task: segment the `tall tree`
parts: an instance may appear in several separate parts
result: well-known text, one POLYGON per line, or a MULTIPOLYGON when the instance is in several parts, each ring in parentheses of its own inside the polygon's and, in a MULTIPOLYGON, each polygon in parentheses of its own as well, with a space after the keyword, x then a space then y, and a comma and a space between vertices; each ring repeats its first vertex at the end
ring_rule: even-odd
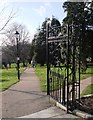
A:
MULTIPOLYGON (((36 56, 35 54, 36 57, 35 58, 37 63, 41 63, 39 64, 44 65, 46 62, 46 24, 49 18, 46 18, 44 22, 42 24, 41 28, 38 29, 37 33, 34 38, 35 44, 35 50, 36 56)), ((54 30, 55 34, 56 33, 57 36, 59 32, 60 32, 58 27, 57 29, 57 25, 58 26, 60 26, 60 22, 54 17, 52 17, 51 22, 51 27, 56 27, 55 32, 54 30)))
POLYGON ((77 43, 80 39, 80 30, 82 29, 81 33, 82 39, 81 44, 82 42, 81 47, 81 59, 84 65, 85 63, 86 65, 86 58, 91 57, 93 60, 92 54, 88 54, 91 53, 92 47, 93 46, 92 35, 93 33, 91 29, 91 33, 89 29, 89 31, 87 30, 86 32, 86 28, 90 26, 93 26, 93 2, 65 2, 63 5, 64 10, 67 12, 67 16, 65 17, 63 21, 65 25, 66 24, 75 25, 77 26, 78 25, 82 27, 78 29, 76 28, 78 27, 74 27, 75 31, 75 38, 77 43), (91 45, 89 44, 92 43, 91 45))

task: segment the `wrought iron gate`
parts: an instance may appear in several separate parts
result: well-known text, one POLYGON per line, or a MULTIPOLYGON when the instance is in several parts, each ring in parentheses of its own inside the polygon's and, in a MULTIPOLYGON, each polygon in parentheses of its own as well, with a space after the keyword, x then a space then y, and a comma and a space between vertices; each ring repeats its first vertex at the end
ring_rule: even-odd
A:
POLYGON ((76 101, 80 100, 80 59, 81 41, 81 37, 82 31, 79 25, 65 25, 64 27, 60 26, 54 27, 56 26, 50 26, 49 22, 47 22, 46 27, 46 43, 47 61, 47 94, 49 95, 60 103, 67 107, 67 111, 75 109, 76 105, 76 101), (80 32, 79 33, 78 36, 76 31, 80 32))

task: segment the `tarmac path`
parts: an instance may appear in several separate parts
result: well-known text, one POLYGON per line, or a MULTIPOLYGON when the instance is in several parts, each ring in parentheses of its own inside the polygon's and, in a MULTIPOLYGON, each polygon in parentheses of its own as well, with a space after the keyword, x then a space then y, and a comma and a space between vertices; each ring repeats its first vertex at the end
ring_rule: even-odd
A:
MULTIPOLYGON (((38 112, 48 108, 53 107, 53 104, 49 102, 49 96, 44 92, 42 92, 41 93, 39 80, 35 73, 34 68, 28 68, 21 74, 21 78, 20 81, 12 86, 7 90, 3 92, 0 93, 2 96, 2 105, 0 105, 1 108, 2 106, 2 118, 14 118, 24 116, 38 112)), ((91 79, 93 84, 93 79, 89 78, 88 79, 82 80, 81 83, 81 93, 84 90, 87 85, 91 84, 91 79)))
POLYGON ((51 106, 52 106, 49 102, 49 97, 45 94, 47 93, 41 92, 40 88, 40 84, 38 79, 33 68, 27 68, 23 73, 21 76, 21 81, 16 84, 12 86, 7 90, 3 92, 2 93, 2 118, 14 118, 20 116, 31 114, 47 108, 51 106))

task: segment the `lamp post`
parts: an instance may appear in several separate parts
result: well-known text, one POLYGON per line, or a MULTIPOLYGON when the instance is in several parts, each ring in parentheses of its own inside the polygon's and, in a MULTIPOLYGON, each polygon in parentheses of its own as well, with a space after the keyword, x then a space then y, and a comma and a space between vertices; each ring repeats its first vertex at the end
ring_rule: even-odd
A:
POLYGON ((17 47, 17 68, 18 76, 18 80, 20 80, 20 72, 19 67, 20 69, 19 62, 20 61, 19 54, 19 46, 18 42, 19 38, 19 34, 17 30, 15 34, 16 35, 16 39, 17 47))

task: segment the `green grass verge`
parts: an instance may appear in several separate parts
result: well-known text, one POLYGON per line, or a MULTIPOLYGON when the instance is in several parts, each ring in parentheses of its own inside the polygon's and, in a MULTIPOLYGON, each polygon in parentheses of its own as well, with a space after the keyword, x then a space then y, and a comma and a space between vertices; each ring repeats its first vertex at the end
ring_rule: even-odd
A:
MULTIPOLYGON (((46 66, 42 66, 38 65, 35 67, 35 71, 37 75, 40 80, 40 84, 41 88, 42 91, 46 91, 47 89, 47 79, 46 81, 47 77, 46 79, 47 74, 47 70, 46 66)), ((81 80, 87 78, 91 76, 93 76, 93 67, 89 68, 87 68, 86 72, 81 73, 81 80)), ((77 80, 78 78, 78 71, 77 73, 77 80)), ((63 70, 64 72, 66 71, 64 70, 63 70)), ((61 73, 64 74, 66 73, 61 73)), ((57 86, 56 84, 55 86, 57 86)), ((55 71, 55 70, 54 69, 54 71, 55 71)))
POLYGON ((47 78, 46 74, 47 76, 47 71, 45 70, 47 70, 46 66, 42 66, 38 65, 35 67, 36 76, 37 75, 40 81, 40 86, 42 91, 45 92, 47 89, 47 78))
MULTIPOLYGON (((1 77, 0 82, 0 91, 3 91, 9 88, 9 87, 17 82, 18 82, 17 73, 17 71, 15 67, 16 67, 16 64, 12 64, 11 66, 12 67, 7 70, 5 69, 0 69, 0 77, 1 75, 0 79, 1 77)), ((24 69, 20 63, 20 73, 22 73, 25 69, 25 67, 24 69)))
POLYGON ((82 96, 90 94, 93 94, 93 84, 90 85, 84 89, 84 90, 81 95, 82 96))
POLYGON ((93 67, 89 67, 89 69, 88 67, 86 71, 81 73, 81 80, 87 78, 91 76, 93 76, 93 67))

